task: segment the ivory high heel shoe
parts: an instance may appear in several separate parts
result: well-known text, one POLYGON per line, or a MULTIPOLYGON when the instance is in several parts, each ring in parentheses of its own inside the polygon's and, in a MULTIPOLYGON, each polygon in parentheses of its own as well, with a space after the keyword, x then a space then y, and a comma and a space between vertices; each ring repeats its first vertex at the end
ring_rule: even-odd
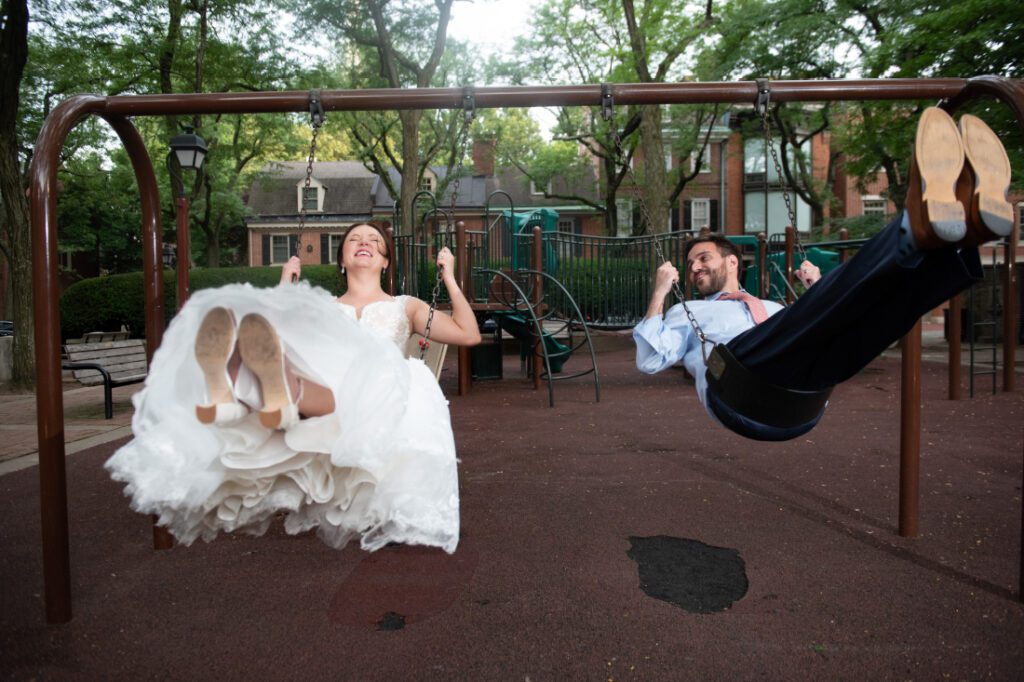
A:
POLYGON ((238 422, 248 414, 248 408, 237 401, 232 388, 232 383, 228 371, 228 363, 235 348, 236 340, 235 322, 232 313, 223 307, 216 307, 208 311, 201 323, 197 333, 194 347, 196 358, 204 376, 209 404, 196 406, 196 417, 203 424, 229 425, 238 422))
POLYGON ((267 429, 289 429, 299 421, 297 399, 293 400, 289 389, 285 367, 285 360, 282 342, 273 327, 262 315, 251 313, 242 319, 238 329, 238 345, 242 361, 256 376, 260 382, 264 405, 259 414, 260 423, 267 429))

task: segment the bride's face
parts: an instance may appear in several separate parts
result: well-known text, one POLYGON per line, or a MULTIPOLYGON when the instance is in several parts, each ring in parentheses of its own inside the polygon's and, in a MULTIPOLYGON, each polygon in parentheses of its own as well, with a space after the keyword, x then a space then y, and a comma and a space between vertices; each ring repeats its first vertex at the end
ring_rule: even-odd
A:
POLYGON ((342 261, 347 270, 356 269, 366 269, 380 271, 387 267, 388 263, 386 242, 380 232, 372 226, 366 225, 361 225, 354 228, 348 233, 342 248, 342 261))

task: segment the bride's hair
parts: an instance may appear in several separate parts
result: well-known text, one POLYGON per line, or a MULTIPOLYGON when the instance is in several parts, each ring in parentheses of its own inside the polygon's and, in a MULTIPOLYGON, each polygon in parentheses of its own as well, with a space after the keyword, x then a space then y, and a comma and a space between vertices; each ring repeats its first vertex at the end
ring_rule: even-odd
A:
POLYGON ((344 245, 351 231, 359 227, 371 227, 380 234, 382 239, 381 246, 381 254, 387 259, 388 264, 381 273, 386 280, 393 261, 392 257, 393 249, 393 244, 387 230, 373 223, 365 222, 351 225, 345 232, 338 247, 336 255, 336 260, 337 266, 342 277, 346 277, 346 273, 343 269, 343 262, 342 257, 344 245))

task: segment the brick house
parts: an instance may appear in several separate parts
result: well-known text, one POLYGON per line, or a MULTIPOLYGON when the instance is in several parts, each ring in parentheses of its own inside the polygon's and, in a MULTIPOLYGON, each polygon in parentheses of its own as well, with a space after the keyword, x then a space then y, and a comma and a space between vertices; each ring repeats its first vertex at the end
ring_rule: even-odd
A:
MULTIPOLYGON (((357 161, 314 162, 310 188, 305 188, 306 164, 302 162, 273 162, 267 165, 249 190, 249 215, 245 220, 248 242, 249 265, 279 265, 295 253, 297 244, 303 263, 335 263, 338 245, 345 230, 354 223, 367 222, 389 226, 395 223, 395 204, 384 182, 357 161), (306 206, 305 227, 298 230, 302 201, 306 206)), ((601 235, 604 228, 603 214, 592 206, 545 196, 525 175, 515 168, 494 168, 492 146, 485 142, 477 142, 473 149, 473 175, 461 178, 453 212, 455 220, 462 220, 470 230, 483 230, 485 210, 495 214, 514 206, 517 215, 541 208, 554 209, 559 213, 557 230, 570 233, 601 235)), ((548 193, 575 193, 596 202, 598 180, 595 175, 573 188, 567 187, 564 179, 554 179, 548 193)), ((445 181, 445 167, 431 167, 424 172, 422 189, 433 192, 445 181)), ((437 199, 438 209, 451 211, 451 182, 437 199)), ((397 188, 402 183, 399 174, 392 168, 389 180, 397 188)))

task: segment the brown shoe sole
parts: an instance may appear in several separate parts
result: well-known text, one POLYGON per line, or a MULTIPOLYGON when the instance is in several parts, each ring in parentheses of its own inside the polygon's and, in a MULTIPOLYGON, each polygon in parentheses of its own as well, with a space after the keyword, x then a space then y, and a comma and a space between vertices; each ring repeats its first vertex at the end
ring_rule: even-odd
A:
POLYGON ((954 122, 946 112, 936 107, 930 107, 924 111, 919 120, 917 127, 908 195, 908 207, 911 211, 912 225, 919 248, 957 242, 966 234, 966 213, 956 194, 956 185, 964 164, 964 151, 959 132, 954 122), (910 205, 919 195, 920 212, 915 220, 915 207, 910 205))
POLYGON ((259 379, 264 405, 259 414, 260 423, 266 428, 276 429, 283 423, 285 410, 291 403, 285 371, 284 355, 280 339, 273 327, 262 315, 253 313, 245 316, 240 322, 238 332, 238 345, 242 361, 259 379))
POLYGON ((218 404, 235 402, 229 381, 227 365, 235 346, 235 325, 232 313, 223 307, 215 307, 208 311, 201 323, 196 336, 194 348, 196 358, 204 377, 210 404, 196 406, 196 417, 202 424, 214 424, 218 404))
POLYGON ((967 160, 974 179, 974 183, 968 206, 971 221, 975 226, 985 228, 992 233, 989 239, 1007 236, 1012 232, 1014 220, 1013 208, 1006 199, 1011 177, 1011 166, 1005 149, 995 133, 978 117, 966 114, 960 118, 959 127, 967 160))

